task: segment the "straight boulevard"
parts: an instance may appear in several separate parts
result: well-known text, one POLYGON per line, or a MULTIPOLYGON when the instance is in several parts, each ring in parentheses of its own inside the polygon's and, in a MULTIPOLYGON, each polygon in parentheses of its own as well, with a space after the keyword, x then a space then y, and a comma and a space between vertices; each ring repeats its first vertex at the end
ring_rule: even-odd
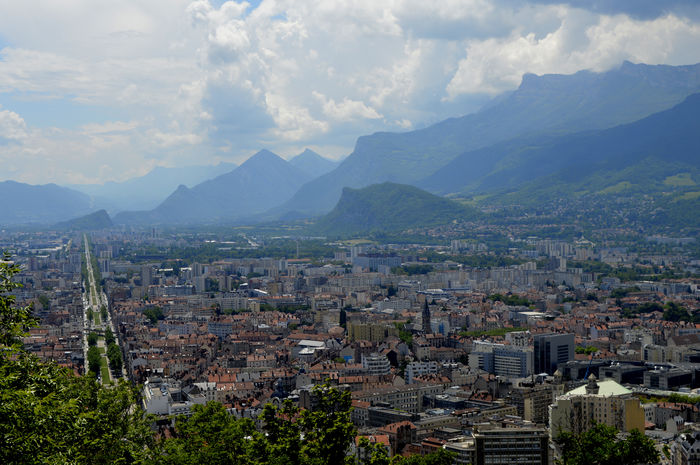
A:
MULTIPOLYGON (((105 331, 109 328, 115 337, 115 344, 119 345, 109 311, 109 304, 104 292, 98 292, 92 261, 91 253, 87 235, 84 235, 85 260, 87 271, 87 280, 83 297, 84 314, 83 319, 84 324, 83 339, 85 365, 86 373, 88 368, 88 352, 89 348, 88 337, 89 333, 95 333, 98 337, 96 345, 102 356, 99 377, 102 384, 113 384, 114 376, 109 367, 109 361, 107 355, 107 347, 105 341, 105 331)), ((123 365, 121 371, 121 377, 127 376, 123 365)))

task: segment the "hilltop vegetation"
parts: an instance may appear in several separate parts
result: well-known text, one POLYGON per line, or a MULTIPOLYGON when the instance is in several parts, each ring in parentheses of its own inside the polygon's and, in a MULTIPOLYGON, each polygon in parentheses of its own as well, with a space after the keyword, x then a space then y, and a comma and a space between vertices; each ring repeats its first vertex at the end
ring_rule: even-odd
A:
POLYGON ((57 229, 85 231, 105 229, 113 226, 111 219, 105 210, 100 210, 93 213, 80 217, 64 222, 56 224, 54 227, 57 229))
POLYGON ((344 188, 342 197, 333 211, 318 220, 316 230, 320 233, 331 235, 349 235, 380 231, 401 231, 409 229, 444 224, 459 220, 471 220, 480 216, 476 210, 453 201, 423 191, 415 187, 387 182, 360 189, 344 188))

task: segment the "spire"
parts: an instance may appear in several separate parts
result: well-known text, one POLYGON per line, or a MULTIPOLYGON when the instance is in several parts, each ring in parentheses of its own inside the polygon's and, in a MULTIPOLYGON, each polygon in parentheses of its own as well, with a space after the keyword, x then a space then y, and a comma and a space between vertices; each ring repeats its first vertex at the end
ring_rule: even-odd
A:
POLYGON ((424 334, 429 334, 432 332, 431 327, 431 316, 429 307, 427 297, 426 297, 422 314, 422 325, 424 334))

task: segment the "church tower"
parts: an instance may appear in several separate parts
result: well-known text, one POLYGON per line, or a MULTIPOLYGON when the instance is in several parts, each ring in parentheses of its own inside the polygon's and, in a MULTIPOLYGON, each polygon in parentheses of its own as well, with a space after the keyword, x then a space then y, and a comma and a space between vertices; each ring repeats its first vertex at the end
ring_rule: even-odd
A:
POLYGON ((422 323, 423 333, 428 334, 432 333, 431 326, 431 316, 427 298, 427 296, 424 303, 424 308, 422 312, 422 323))

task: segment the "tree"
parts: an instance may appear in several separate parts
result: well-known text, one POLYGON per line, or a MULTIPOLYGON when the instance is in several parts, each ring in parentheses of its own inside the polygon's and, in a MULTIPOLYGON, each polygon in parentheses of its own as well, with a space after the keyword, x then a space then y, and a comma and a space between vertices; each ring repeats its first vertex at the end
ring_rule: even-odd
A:
POLYGON ((113 372, 119 372, 122 367, 122 357, 121 352, 117 344, 111 343, 107 349, 107 355, 109 359, 109 365, 113 372))
POLYGON ((633 430, 625 439, 617 439, 617 430, 613 427, 598 423, 587 431, 580 434, 565 432, 555 438, 555 443, 561 448, 561 459, 558 463, 562 465, 608 465, 631 464, 654 464, 658 462, 658 453, 655 448, 653 441, 637 430, 633 430))
POLYGON ((20 267, 12 262, 9 254, 5 252, 0 263, 0 346, 13 347, 19 347, 21 344, 21 338, 28 329, 36 324, 37 320, 32 314, 32 310, 30 306, 20 307, 15 306, 15 296, 8 293, 17 288, 21 287, 21 284, 12 281, 12 277, 16 274, 20 272, 20 267))
POLYGON ((108 347, 115 342, 115 338, 113 333, 110 328, 107 328, 104 333, 105 343, 108 347))
POLYGON ((180 417, 176 420, 175 429, 175 437, 162 440, 163 455, 160 461, 163 465, 176 464, 253 464, 260 463, 264 453, 260 449, 266 440, 260 433, 256 431, 254 423, 249 419, 238 419, 227 412, 221 404, 216 402, 210 402, 205 405, 193 405, 193 413, 190 418, 180 417))
POLYGON ((91 346, 88 350, 87 356, 88 360, 88 370, 96 375, 100 373, 101 361, 102 357, 99 349, 95 346, 91 346))
POLYGON ((667 321, 677 322, 680 321, 690 321, 691 317, 687 310, 683 307, 679 305, 675 302, 670 302, 665 306, 665 310, 663 314, 663 319, 667 321))
POLYGON ((94 318, 94 317, 92 309, 88 309, 87 314, 87 319, 91 324, 94 318))
POLYGON ((48 297, 44 294, 40 294, 42 295, 39 295, 38 299, 44 310, 49 310, 50 306, 50 301, 48 297))
POLYGON ((103 304, 100 308, 100 312, 101 316, 103 322, 107 320, 108 316, 108 312, 106 307, 103 304))
POLYGON ((98 337, 97 333, 93 332, 90 332, 87 337, 87 342, 89 347, 90 346, 91 347, 96 345, 98 341, 98 337))
POLYGON ((441 448, 425 456, 415 455, 406 458, 399 456, 392 460, 392 465, 450 465, 454 463, 455 454, 446 450, 441 448))
POLYGON ((339 321, 339 325, 344 328, 346 328, 347 320, 347 313, 344 308, 340 310, 339 321))
POLYGON ((4 261, 0 263, 0 342, 7 350, 0 350, 0 451, 0 464, 88 463, 146 463, 159 456, 150 427, 151 421, 138 406, 136 392, 125 380, 109 390, 100 386, 93 375, 78 377, 68 370, 51 363, 40 362, 35 356, 24 351, 18 341, 35 322, 28 307, 14 306, 14 297, 5 293, 18 286, 10 280, 20 269, 8 262, 8 256, 4 254, 4 261))
POLYGON ((144 310, 143 314, 148 318, 151 324, 155 324, 159 320, 164 319, 164 315, 162 309, 156 305, 155 307, 151 307, 144 310))
POLYGON ((274 463, 295 465, 300 464, 326 464, 339 465, 353 462, 346 454, 355 436, 356 430, 350 419, 351 398, 349 392, 342 392, 327 385, 313 387, 312 396, 317 402, 314 410, 301 410, 290 401, 285 401, 280 408, 270 404, 266 405, 261 416, 264 425, 263 429, 267 436, 267 443, 264 448, 267 461, 274 463))

